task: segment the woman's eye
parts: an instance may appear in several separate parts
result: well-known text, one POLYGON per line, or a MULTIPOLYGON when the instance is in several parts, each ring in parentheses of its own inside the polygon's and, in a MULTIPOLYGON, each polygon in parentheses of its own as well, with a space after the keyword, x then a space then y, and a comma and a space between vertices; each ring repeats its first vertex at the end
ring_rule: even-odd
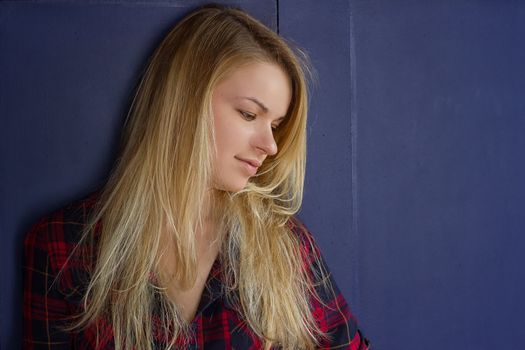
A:
POLYGON ((243 111, 239 111, 243 118, 249 121, 251 121, 255 119, 256 115, 248 112, 243 111))

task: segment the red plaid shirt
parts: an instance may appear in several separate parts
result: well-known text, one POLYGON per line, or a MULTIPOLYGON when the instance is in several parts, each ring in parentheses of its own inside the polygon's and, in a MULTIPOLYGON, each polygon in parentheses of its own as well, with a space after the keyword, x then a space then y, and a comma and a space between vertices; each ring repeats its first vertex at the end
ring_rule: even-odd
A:
MULTIPOLYGON (((112 326, 102 319, 98 322, 99 332, 99 347, 96 347, 96 329, 94 325, 78 332, 65 332, 59 329, 68 318, 81 312, 81 301, 84 289, 89 278, 89 273, 80 259, 67 259, 78 241, 85 223, 97 199, 95 195, 69 206, 46 217, 33 226, 25 239, 24 294, 24 349, 114 349, 112 326), (64 268, 59 279, 54 283, 57 273, 64 268)), ((183 348, 188 349, 262 349, 262 343, 224 296, 222 290, 220 259, 217 259, 210 273, 195 317, 192 323, 194 335, 183 348)), ((369 343, 360 332, 344 298, 332 280, 334 294, 319 291, 323 303, 312 298, 311 307, 314 316, 322 330, 330 335, 330 340, 319 344, 322 349, 340 349, 363 350, 369 349, 369 343)), ((306 241, 312 235, 295 218, 288 223, 304 244, 305 256, 320 255, 317 247, 312 248, 306 241)), ((165 335, 155 332, 153 343, 155 349, 164 349, 165 335)), ((311 259, 304 259, 310 271, 315 268, 311 259)), ((152 315, 154 325, 159 323, 158 315, 152 315)))

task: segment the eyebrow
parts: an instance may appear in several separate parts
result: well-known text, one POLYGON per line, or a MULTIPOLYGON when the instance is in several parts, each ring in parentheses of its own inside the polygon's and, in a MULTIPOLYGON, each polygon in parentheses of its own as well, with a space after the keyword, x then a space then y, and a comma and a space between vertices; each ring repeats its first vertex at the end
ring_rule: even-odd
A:
MULTIPOLYGON (((263 111, 265 113, 267 113, 269 110, 263 103, 254 97, 251 97, 239 96, 238 99, 246 99, 253 102, 259 106, 263 111)), ((278 121, 285 119, 286 116, 282 116, 278 118, 275 120, 278 121)))

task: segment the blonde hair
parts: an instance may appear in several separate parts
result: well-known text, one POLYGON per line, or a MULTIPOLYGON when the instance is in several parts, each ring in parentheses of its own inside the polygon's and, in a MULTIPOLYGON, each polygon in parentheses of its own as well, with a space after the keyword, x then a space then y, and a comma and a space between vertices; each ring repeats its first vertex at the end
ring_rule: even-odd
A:
POLYGON ((263 339, 266 348, 277 345, 287 349, 315 347, 322 334, 312 315, 309 299, 317 295, 311 277, 304 267, 301 240, 288 224, 291 216, 299 210, 302 199, 306 152, 307 84, 304 77, 308 72, 305 56, 300 50, 293 51, 282 38, 241 10, 217 6, 209 6, 197 10, 184 17, 168 34, 154 53, 136 93, 126 126, 122 154, 100 198, 98 206, 84 232, 83 240, 99 231, 96 259, 84 299, 84 310, 72 328, 84 327, 97 321, 98 317, 107 317, 113 328, 116 349, 150 349, 154 331, 151 316, 156 300, 160 301, 163 330, 171 337, 166 348, 173 348, 177 336, 191 334, 176 305, 168 300, 163 287, 152 282, 151 275, 159 272, 165 236, 173 243, 175 262, 175 277, 181 286, 188 288, 195 282, 197 265, 194 234, 201 221, 203 204, 211 200, 222 225, 220 256, 227 295, 254 332, 263 339), (209 193, 214 145, 211 93, 217 84, 239 66, 255 62, 276 63, 291 79, 292 97, 287 117, 274 135, 280 152, 268 157, 261 167, 258 176, 252 178, 244 189, 236 193, 219 192, 209 193))

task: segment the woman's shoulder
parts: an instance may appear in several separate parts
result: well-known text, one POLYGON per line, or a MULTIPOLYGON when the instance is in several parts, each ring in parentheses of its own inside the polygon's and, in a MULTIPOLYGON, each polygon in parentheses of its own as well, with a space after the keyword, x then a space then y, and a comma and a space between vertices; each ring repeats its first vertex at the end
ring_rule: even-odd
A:
POLYGON ((354 349, 364 350, 369 349, 370 343, 364 336, 358 326, 357 320, 351 311, 349 305, 337 285, 310 230, 298 218, 291 216, 287 223, 290 230, 299 240, 306 269, 312 279, 312 281, 316 294, 311 300, 311 306, 315 317, 324 332, 329 333, 332 339, 322 344, 322 348, 331 348, 340 347, 346 349, 354 349))
POLYGON ((79 244, 87 224, 97 203, 99 196, 98 191, 84 198, 73 202, 40 218, 29 230, 26 234, 24 240, 24 251, 26 258, 26 264, 32 265, 36 268, 40 265, 45 264, 51 273, 57 273, 67 266, 79 266, 80 254, 72 254, 77 251, 85 256, 85 249, 88 245, 86 241, 80 246, 79 244))
POLYGON ((32 225, 25 238, 25 244, 55 244, 59 242, 66 243, 72 243, 78 240, 94 209, 98 200, 98 191, 78 200, 77 200, 40 218, 36 223, 32 225))
POLYGON ((307 227, 300 219, 295 216, 291 216, 287 222, 287 226, 294 235, 299 241, 301 246, 302 251, 306 258, 309 263, 315 262, 321 257, 321 253, 313 235, 311 231, 307 227))

